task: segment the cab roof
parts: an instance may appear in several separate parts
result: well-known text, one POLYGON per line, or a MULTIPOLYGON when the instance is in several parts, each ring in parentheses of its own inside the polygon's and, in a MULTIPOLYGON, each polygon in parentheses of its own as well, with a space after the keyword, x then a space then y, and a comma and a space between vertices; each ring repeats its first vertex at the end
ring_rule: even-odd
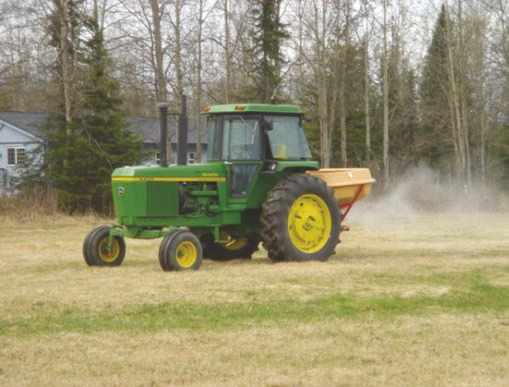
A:
POLYGON ((259 113, 294 114, 301 114, 305 113, 296 105, 272 104, 262 104, 248 103, 244 104, 240 103, 238 104, 210 105, 202 109, 201 113, 204 114, 244 113, 255 112, 259 113))

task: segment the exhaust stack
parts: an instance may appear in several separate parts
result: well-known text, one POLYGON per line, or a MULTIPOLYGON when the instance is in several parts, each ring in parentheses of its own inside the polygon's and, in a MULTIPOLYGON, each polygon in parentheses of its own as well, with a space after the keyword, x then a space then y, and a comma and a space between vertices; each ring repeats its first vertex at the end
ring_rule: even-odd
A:
POLYGON ((160 128, 160 166, 164 167, 168 167, 167 149, 168 143, 167 118, 169 103, 158 103, 157 106, 159 110, 160 128))
POLYGON ((181 94, 181 111, 179 117, 178 131, 177 140, 177 165, 187 165, 187 156, 188 134, 188 129, 187 106, 187 98, 185 94, 181 94))

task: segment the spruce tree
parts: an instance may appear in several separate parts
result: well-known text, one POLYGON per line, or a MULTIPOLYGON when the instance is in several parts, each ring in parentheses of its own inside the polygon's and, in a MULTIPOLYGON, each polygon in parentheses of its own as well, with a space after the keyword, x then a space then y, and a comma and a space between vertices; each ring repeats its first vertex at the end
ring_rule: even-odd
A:
POLYGON ((281 54, 281 47, 285 39, 289 37, 286 26, 281 22, 279 12, 280 5, 283 0, 257 0, 253 7, 252 14, 253 26, 251 31, 252 43, 252 62, 251 78, 252 84, 250 89, 244 90, 245 97, 254 101, 268 103, 281 82, 281 68, 284 63, 284 60, 281 54))
MULTIPOLYGON (((498 117, 498 122, 494 123, 494 141, 490 142, 492 143, 489 162, 491 179, 495 181, 502 188, 509 191, 509 71, 506 76, 499 79, 502 86, 502 92, 500 96, 500 101, 507 101, 501 103, 501 108, 498 117)), ((509 55, 508 53, 507 63, 509 69, 509 55)))
MULTIPOLYGON (((43 168, 40 172, 47 179, 51 181, 51 185, 64 195, 59 196, 60 206, 63 206, 62 196, 65 196, 66 188, 71 184, 74 172, 67 161, 72 158, 74 149, 74 126, 73 119, 76 109, 76 104, 79 99, 77 88, 79 73, 79 67, 76 62, 77 54, 80 49, 80 40, 82 31, 80 23, 79 5, 81 1, 52 0, 53 8, 49 18, 48 26, 49 42, 50 46, 54 47, 57 54, 52 67, 53 76, 51 80, 55 94, 50 96, 49 104, 50 109, 46 123, 42 129, 46 132, 47 145, 43 157, 44 161, 43 168)), ((28 181, 29 176, 24 175, 28 181)))
POLYGON ((416 79, 413 71, 402 68, 401 50, 397 41, 392 47, 389 55, 388 68, 389 87, 388 96, 390 127, 390 148, 389 152, 392 166, 391 170, 393 174, 399 174, 411 165, 416 164, 415 149, 415 133, 418 123, 418 114, 416 88, 416 79))
POLYGON ((452 163, 454 148, 451 133, 452 120, 448 87, 450 83, 449 73, 447 66, 447 37, 446 18, 449 18, 445 5, 442 5, 441 11, 436 22, 431 43, 427 51, 420 90, 422 117, 422 124, 418 134, 419 157, 427 161, 430 165, 438 167, 448 166, 452 163))
POLYGON ((362 68, 362 51, 360 46, 356 45, 352 40, 346 43, 340 43, 336 45, 333 55, 337 55, 336 63, 345 62, 336 68, 334 66, 334 62, 331 57, 329 81, 331 98, 336 103, 330 107, 334 114, 335 118, 332 124, 332 167, 341 167, 340 118, 340 99, 344 98, 345 122, 347 130, 347 145, 346 149, 347 153, 348 165, 354 167, 363 165, 365 158, 365 148, 364 143, 365 139, 364 116, 362 95, 358 91, 358 85, 362 83, 362 73, 358 70, 362 68), (343 95, 339 95, 339 82, 343 83, 344 90, 343 95), (340 66, 344 66, 344 73, 339 70, 340 66))
POLYGON ((80 80, 74 84, 79 100, 74 107, 72 121, 64 123, 58 121, 47 124, 47 135, 50 141, 50 146, 45 156, 48 164, 47 176, 59 191, 59 203, 62 208, 70 212, 92 209, 99 213, 110 213, 112 209, 111 204, 111 173, 116 167, 138 163, 144 155, 143 144, 139 137, 128 130, 129 124, 125 119, 127 114, 122 110, 123 100, 119 97, 120 83, 109 76, 108 71, 111 61, 104 46, 103 31, 100 29, 96 11, 93 16, 86 19, 85 27, 90 37, 77 55, 80 72, 75 75, 80 80))

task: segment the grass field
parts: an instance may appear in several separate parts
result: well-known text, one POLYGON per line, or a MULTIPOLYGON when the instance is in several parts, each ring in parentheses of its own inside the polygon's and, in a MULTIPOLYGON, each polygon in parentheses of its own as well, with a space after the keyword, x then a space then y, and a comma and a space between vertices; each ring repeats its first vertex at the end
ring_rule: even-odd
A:
POLYGON ((182 273, 162 272, 157 257, 159 241, 127 241, 128 254, 121 268, 88 268, 81 257, 81 242, 90 228, 113 221, 90 218, 49 217, 26 221, 5 216, 0 222, 0 386, 71 385, 137 386, 142 385, 313 386, 509 386, 509 213, 372 214, 360 205, 349 217, 350 233, 344 233, 336 254, 327 263, 271 263, 262 250, 251 261, 239 260, 223 263, 205 261, 199 271, 182 273))

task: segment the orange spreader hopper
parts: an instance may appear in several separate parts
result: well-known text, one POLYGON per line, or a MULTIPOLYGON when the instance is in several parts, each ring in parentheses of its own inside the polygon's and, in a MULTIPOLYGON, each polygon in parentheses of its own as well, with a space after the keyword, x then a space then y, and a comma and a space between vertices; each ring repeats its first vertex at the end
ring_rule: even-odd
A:
POLYGON ((371 186, 376 180, 372 178, 369 168, 325 168, 315 171, 308 171, 307 173, 315 176, 325 181, 328 186, 333 189, 335 197, 339 199, 339 207, 344 210, 341 221, 345 218, 355 202, 369 195, 371 190, 371 186))

